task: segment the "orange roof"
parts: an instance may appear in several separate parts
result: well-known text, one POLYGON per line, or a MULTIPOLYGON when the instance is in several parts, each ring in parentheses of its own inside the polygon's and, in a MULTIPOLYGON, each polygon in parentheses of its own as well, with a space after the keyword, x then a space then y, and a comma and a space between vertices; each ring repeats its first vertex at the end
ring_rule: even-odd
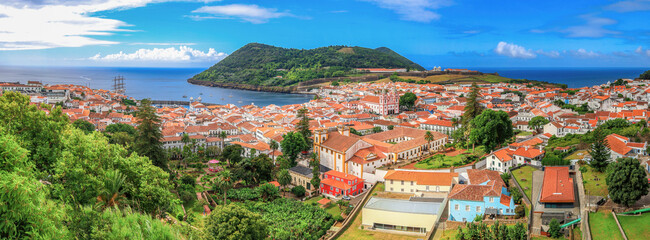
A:
POLYGON ((280 185, 278 181, 271 181, 273 182, 268 182, 271 184, 277 187, 280 187, 280 185))
POLYGON ((458 177, 458 173, 438 172, 431 172, 409 171, 403 171, 389 170, 383 179, 391 180, 415 181, 419 185, 430 185, 447 186, 451 186, 453 181, 453 177, 458 177))
POLYGON ((570 203, 575 201, 573 181, 569 176, 569 171, 568 167, 546 167, 544 173, 543 183, 541 195, 539 201, 543 203, 570 203))
POLYGON ((343 182, 337 181, 333 179, 327 178, 328 179, 324 179, 320 182, 324 185, 332 186, 339 189, 343 190, 347 190, 351 188, 351 186, 343 182))

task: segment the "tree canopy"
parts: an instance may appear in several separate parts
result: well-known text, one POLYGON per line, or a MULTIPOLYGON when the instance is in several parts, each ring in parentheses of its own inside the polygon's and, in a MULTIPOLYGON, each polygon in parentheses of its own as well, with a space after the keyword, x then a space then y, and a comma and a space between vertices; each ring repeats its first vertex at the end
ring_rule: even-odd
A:
POLYGON ((612 169, 607 171, 609 172, 606 179, 607 186, 611 199, 616 203, 625 205, 627 207, 635 203, 642 197, 648 194, 649 185, 645 171, 637 159, 631 158, 620 158, 617 162, 612 164, 612 169))
POLYGON ((137 130, 137 135, 135 145, 135 149, 138 154, 148 157, 155 165, 163 169, 167 170, 167 160, 162 145, 161 138, 162 140, 161 124, 161 120, 156 113, 156 110, 148 99, 143 99, 141 103, 137 116, 140 121, 137 130))
POLYGON ((267 223, 259 215, 237 205, 231 204, 229 205, 218 205, 207 218, 205 233, 206 239, 221 240, 221 239, 234 240, 254 240, 267 238, 268 234, 268 230, 267 223))
POLYGON ((537 117, 533 117, 528 123, 528 126, 533 129, 536 130, 540 129, 540 128, 549 123, 549 120, 542 116, 535 116, 537 117))
POLYGON ((642 79, 650 79, 650 70, 645 71, 644 73, 640 74, 639 78, 642 79))
POLYGON ((495 148, 513 136, 512 123, 507 113, 503 111, 495 111, 487 109, 471 121, 470 142, 485 146, 487 152, 495 149, 495 148))
POLYGON ((77 128, 81 130, 86 133, 90 133, 94 131, 95 130, 95 126, 91 123, 87 121, 79 119, 78 119, 74 121, 72 125, 77 128))
POLYGON ((283 154, 289 161, 291 167, 295 166, 297 162, 295 162, 297 158, 299 153, 306 149, 308 146, 304 138, 300 132, 289 132, 285 134, 281 143, 281 146, 283 154))
POLYGON ((414 93, 410 92, 408 92, 399 97, 401 98, 399 100, 399 105, 400 107, 408 110, 412 110, 415 105, 416 100, 417 102, 417 97, 414 93))

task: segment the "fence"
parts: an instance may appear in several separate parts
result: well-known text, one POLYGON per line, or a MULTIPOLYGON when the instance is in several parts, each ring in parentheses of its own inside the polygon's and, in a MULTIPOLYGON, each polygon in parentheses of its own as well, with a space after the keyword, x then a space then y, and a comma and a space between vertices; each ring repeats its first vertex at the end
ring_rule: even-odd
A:
POLYGON ((446 216, 448 214, 445 214, 448 206, 448 199, 449 198, 445 197, 441 205, 442 207, 438 210, 437 215, 435 219, 432 227, 430 231, 429 231, 424 239, 432 240, 435 235, 436 231, 438 230, 439 222, 442 217, 442 216, 446 216))

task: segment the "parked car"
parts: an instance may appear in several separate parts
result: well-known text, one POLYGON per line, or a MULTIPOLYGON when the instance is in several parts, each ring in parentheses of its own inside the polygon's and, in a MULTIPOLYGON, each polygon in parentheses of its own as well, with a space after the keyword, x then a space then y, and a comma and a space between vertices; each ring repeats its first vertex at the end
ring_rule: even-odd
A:
POLYGON ((352 199, 348 196, 346 195, 345 195, 341 198, 344 200, 348 200, 348 201, 352 199))

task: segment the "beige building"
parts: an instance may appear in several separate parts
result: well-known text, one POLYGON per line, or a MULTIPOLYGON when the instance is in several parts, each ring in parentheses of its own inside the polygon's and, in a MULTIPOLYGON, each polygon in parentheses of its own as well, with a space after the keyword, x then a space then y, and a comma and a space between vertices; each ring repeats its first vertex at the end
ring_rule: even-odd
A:
POLYGON ((454 184, 458 183, 458 173, 440 172, 434 172, 418 170, 407 170, 400 169, 396 170, 389 170, 385 177, 385 191, 389 192, 404 193, 419 193, 442 192, 449 192, 454 184))
POLYGON ((372 197, 368 201, 362 210, 362 227, 382 231, 387 231, 423 235, 432 230, 436 220, 438 212, 441 206, 441 202, 422 201, 418 201, 372 197))
POLYGON ((328 132, 323 129, 316 129, 314 135, 314 152, 318 154, 322 165, 336 171, 354 175, 354 176, 365 179, 364 173, 374 174, 376 168, 378 168, 389 163, 394 163, 409 159, 413 159, 437 150, 443 148, 448 139, 447 135, 437 132, 431 132, 434 138, 431 142, 425 141, 426 130, 402 127, 396 127, 392 130, 365 136, 357 136, 350 133, 349 128, 345 127, 339 127, 338 131, 332 132, 328 132))
MULTIPOLYGON (((306 196, 311 196, 319 193, 318 192, 319 186, 312 186, 311 181, 313 176, 312 169, 301 165, 298 165, 289 169, 288 170, 291 177, 291 184, 294 186, 303 186, 306 191, 306 196)), ((321 165, 319 171, 320 169, 319 177, 321 177, 323 173, 331 170, 321 165)))

